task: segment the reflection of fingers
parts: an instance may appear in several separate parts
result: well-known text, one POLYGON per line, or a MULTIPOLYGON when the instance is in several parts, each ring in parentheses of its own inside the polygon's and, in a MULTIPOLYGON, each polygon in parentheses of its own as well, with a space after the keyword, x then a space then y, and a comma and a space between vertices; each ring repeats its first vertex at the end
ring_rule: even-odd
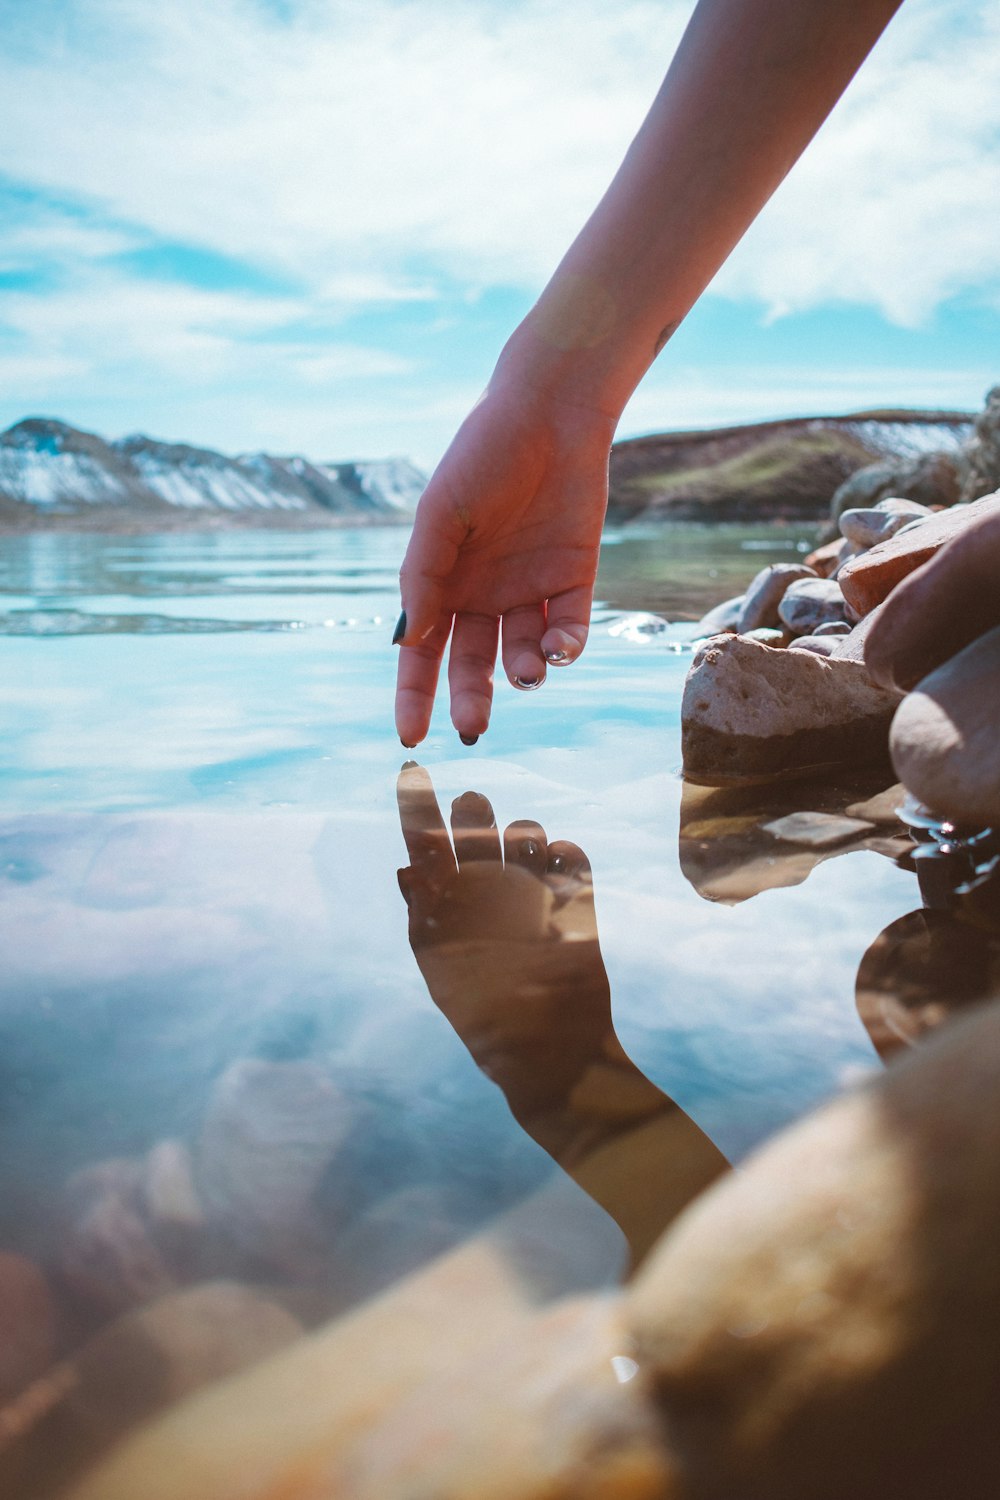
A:
POLYGON ((446 874, 454 872, 455 864, 447 829, 439 809, 430 777, 422 767, 412 764, 403 769, 397 781, 397 796, 401 826, 411 864, 411 887, 414 876, 443 879, 446 874))
POLYGON ((448 638, 450 622, 446 621, 435 626, 426 640, 400 647, 397 674, 396 704, 395 717, 397 732, 404 745, 412 748, 424 738, 429 727, 443 650, 448 638))
POLYGON ((561 840, 549 843, 547 866, 548 873, 589 882, 592 878, 590 862, 584 852, 577 844, 561 840))
POLYGON ((500 621, 494 616, 462 612, 455 619, 449 657, 449 682, 451 694, 451 719, 462 739, 475 739, 488 728, 493 691, 493 680, 500 621))
POLYGON ((511 609, 502 618, 502 656, 505 672, 511 684, 523 690, 531 690, 540 686, 545 679, 545 662, 540 643, 546 628, 545 610, 540 604, 511 609))
POLYGON ((994 513, 985 517, 942 548, 940 552, 898 584, 887 599, 866 641, 865 660, 872 674, 880 683, 906 690, 981 635, 1000 624, 1000 592, 996 586, 1000 568, 1000 517, 994 513))
POLYGON ((504 833, 504 857, 507 864, 517 863, 534 874, 541 875, 546 872, 548 855, 546 837, 543 827, 533 820, 519 820, 509 824, 504 833))
POLYGON ((487 798, 469 790, 452 803, 452 828, 459 867, 481 861, 500 862, 500 841, 493 809, 487 798))
POLYGON ((582 653, 588 637, 592 594, 592 587, 577 587, 549 599, 547 611, 547 627, 541 642, 542 650, 546 660, 552 665, 566 665, 573 661, 582 653))

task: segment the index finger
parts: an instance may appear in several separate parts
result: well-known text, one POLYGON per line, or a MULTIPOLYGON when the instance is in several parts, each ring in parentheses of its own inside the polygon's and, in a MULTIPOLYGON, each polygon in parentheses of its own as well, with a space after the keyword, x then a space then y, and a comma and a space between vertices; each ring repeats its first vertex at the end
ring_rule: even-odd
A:
POLYGON ((442 868, 454 870, 456 866, 448 830, 439 808, 431 779, 423 767, 409 762, 401 771, 397 781, 397 798, 401 829, 413 871, 418 874, 430 873, 427 867, 432 865, 438 873, 442 868))

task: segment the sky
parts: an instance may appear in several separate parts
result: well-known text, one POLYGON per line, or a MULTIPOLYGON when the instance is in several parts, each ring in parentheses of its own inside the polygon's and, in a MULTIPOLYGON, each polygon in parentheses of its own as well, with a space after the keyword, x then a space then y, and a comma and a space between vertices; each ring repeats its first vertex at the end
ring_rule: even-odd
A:
MULTIPOLYGON (((0 429, 30 414, 54 416, 112 438, 136 431, 234 452, 263 449, 327 460, 407 455, 429 470, 485 384, 505 338, 528 309, 606 186, 652 99, 693 7, 685 0, 196 0, 0 0, 0 429)), ((639 387, 622 420, 618 435, 889 405, 976 409, 1000 375, 1000 9, 990 0, 908 0, 829 120, 639 387)))

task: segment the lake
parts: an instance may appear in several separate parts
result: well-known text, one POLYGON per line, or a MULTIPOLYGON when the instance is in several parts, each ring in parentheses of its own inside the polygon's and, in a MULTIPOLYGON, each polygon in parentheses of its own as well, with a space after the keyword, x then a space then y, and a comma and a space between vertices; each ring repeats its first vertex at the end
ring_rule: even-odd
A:
MULTIPOLYGON (((396 576, 406 536, 397 530, 108 537, 48 533, 0 538, 0 927, 0 1098, 4 1143, 0 1205, 0 1320, 9 1283, 42 1272, 21 1363, 0 1395, 15 1397, 53 1365, 89 1349, 119 1394, 97 1409, 51 1394, 0 1433, 0 1474, 11 1497, 48 1495, 166 1397, 123 1398, 137 1359, 107 1335, 140 1308, 220 1279, 261 1291, 297 1327, 312 1328, 495 1222, 522 1223, 553 1294, 620 1278, 663 1227, 671 1155, 687 1151, 706 1181, 823 1098, 881 1067, 879 1053, 907 1030, 864 979, 863 961, 882 933, 923 904, 885 774, 846 785, 712 793, 680 782, 679 703, 697 615, 742 588, 759 566, 809 550, 807 529, 678 526, 608 535, 591 644, 580 663, 528 696, 499 685, 491 730, 472 750, 461 746, 442 709, 409 768, 392 726, 396 576), (840 838, 779 837, 765 825, 799 809, 856 820, 840 838), (646 1172, 643 1194, 589 1170, 597 1155, 646 1172)), ((174 1397, 230 1365, 174 1386, 174 1397)))

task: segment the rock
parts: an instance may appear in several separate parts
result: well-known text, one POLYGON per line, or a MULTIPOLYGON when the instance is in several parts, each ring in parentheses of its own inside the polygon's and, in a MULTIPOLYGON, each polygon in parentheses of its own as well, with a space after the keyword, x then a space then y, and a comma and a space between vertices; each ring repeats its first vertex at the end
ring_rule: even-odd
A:
POLYGON ((325 1257, 325 1240, 312 1202, 326 1171, 350 1135, 357 1110, 321 1067, 309 1061, 276 1062, 250 1058, 235 1063, 218 1081, 204 1121, 196 1155, 196 1185, 209 1220, 223 1230, 244 1254, 306 1280, 319 1273, 325 1257))
POLYGON ((141 1168, 138 1163, 111 1161, 77 1174, 67 1185, 66 1194, 71 1214, 60 1259, 60 1272, 75 1295, 105 1313, 116 1313, 176 1289, 177 1278, 152 1234, 141 1205, 141 1168))
POLYGON ((1000 592, 995 584, 1000 575, 1000 508, 979 503, 957 511, 955 515, 972 515, 976 518, 935 555, 932 562, 903 579, 880 608, 865 648, 866 661, 876 679, 907 690, 974 640, 1000 624, 1000 592))
POLYGON ((838 581, 846 599, 860 616, 864 616, 887 596, 905 577, 930 559, 946 544, 959 537, 962 532, 985 516, 1000 512, 1000 494, 993 494, 966 506, 956 507, 931 517, 914 530, 902 532, 846 563, 838 575, 838 581))
POLYGON ((822 623, 814 628, 813 636, 820 638, 832 637, 836 638, 845 636, 850 634, 853 627, 847 620, 835 620, 822 623))
POLYGON ((683 1213, 626 1292, 567 1301, 538 1313, 526 1308, 515 1273, 480 1243, 457 1253, 393 1292, 250 1370, 197 1393, 123 1443, 64 1500, 334 1500, 400 1500, 420 1494, 450 1500, 781 1500, 994 1499, 1000 1462, 1000 1426, 994 1421, 1000 1315, 1000 1177, 1000 1009, 994 1005, 934 1038, 879 1079, 782 1134, 683 1213))
POLYGON ((842 1099, 781 1136, 693 1206, 675 1225, 625 1297, 636 1359, 677 1458, 677 1492, 687 1500, 844 1500, 877 1500, 906 1495, 908 1500, 993 1500, 1000 1465, 1000 1426, 994 1421, 1000 1318, 1000 1262, 994 1249, 1000 1228, 1000 1009, 994 1004, 898 1062, 873 1086, 842 1099))
POLYGON ((775 628, 780 625, 778 607, 783 596, 790 585, 804 579, 815 579, 816 575, 812 569, 803 564, 780 563, 769 566, 759 572, 748 587, 736 627, 739 634, 744 634, 762 627, 775 628))
POLYGON ((831 500, 831 519, 835 525, 844 511, 852 509, 869 509, 891 492, 898 466, 885 462, 879 462, 864 466, 853 473, 836 489, 831 500))
POLYGON ((774 647, 779 648, 786 646, 791 638, 786 630, 765 627, 761 627, 741 634, 743 638, 774 647))
POLYGON ((822 545, 806 556, 803 563, 821 577, 833 577, 841 565, 848 557, 854 555, 853 547, 843 537, 839 536, 822 545))
POLYGON ((962 909, 917 910, 895 920, 871 943, 860 964, 856 982, 856 1004, 861 1018, 883 1062, 917 1043, 958 1014, 997 995, 1000 976, 1000 936, 996 929, 970 918, 962 909))
POLYGON ((865 550, 891 537, 907 526, 925 519, 933 513, 929 508, 905 499, 892 498, 880 501, 874 509, 853 509, 844 511, 840 516, 839 523, 842 535, 857 550, 865 550))
POLYGON ((699 636, 709 637, 714 635, 736 631, 744 603, 744 595, 739 595, 722 602, 709 611, 698 623, 696 629, 699 636))
POLYGON ((875 825, 864 820, 828 813, 803 811, 790 814, 762 825, 764 831, 769 833, 776 839, 810 848, 828 848, 871 832, 875 825))
POLYGON ((53 1359, 55 1343, 55 1310, 45 1276, 31 1260, 14 1252, 0 1251, 0 1405, 12 1398, 44 1372, 53 1359))
POLYGON ((815 634, 796 638, 790 644, 788 649, 806 650, 822 656, 831 656, 835 654, 836 642, 840 637, 821 636, 815 634))
POLYGON ((0 1478, 9 1478, 12 1466, 19 1480, 17 1494, 50 1493, 54 1481, 62 1488, 128 1430, 191 1393, 250 1366, 292 1343, 303 1331, 297 1320, 273 1301, 238 1283, 215 1282, 182 1291, 125 1314, 87 1341, 72 1359, 55 1368, 33 1393, 34 1414, 25 1399, 17 1451, 0 1456, 0 1478))
POLYGON ((1000 827, 1000 626, 970 645, 923 680, 902 703, 893 722, 890 745, 893 762, 901 781, 922 803, 939 816, 970 828, 985 826, 1000 827))
POLYGON ((870 509, 886 498, 905 498, 929 507, 949 507, 960 499, 960 471, 962 463, 958 455, 948 452, 930 452, 910 460, 888 463, 880 462, 856 471, 835 492, 831 501, 831 519, 836 524, 844 511, 855 508, 870 509))
POLYGON ((682 704, 682 741, 685 777, 715 785, 838 764, 863 763, 886 753, 888 726, 899 695, 875 686, 862 663, 819 656, 809 651, 782 651, 735 637, 708 641, 696 655, 686 681, 682 704))
POLYGON ((844 597, 837 580, 816 578, 792 583, 785 592, 778 606, 778 612, 781 622, 795 635, 811 635, 817 626, 834 621, 843 623, 846 619, 844 597))
POLYGON ((963 501, 970 501, 991 493, 1000 486, 1000 386, 996 386, 988 393, 984 410, 975 420, 973 437, 965 448, 960 497, 963 501))

